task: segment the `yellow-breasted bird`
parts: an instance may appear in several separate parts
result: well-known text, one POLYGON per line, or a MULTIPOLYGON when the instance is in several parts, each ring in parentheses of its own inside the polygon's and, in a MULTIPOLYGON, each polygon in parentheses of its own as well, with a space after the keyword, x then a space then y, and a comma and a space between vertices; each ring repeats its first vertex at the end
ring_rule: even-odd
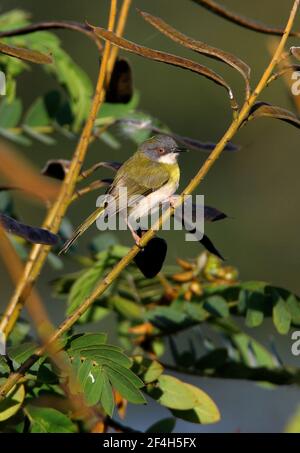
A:
MULTIPOLYGON (((144 216, 153 208, 167 201, 172 201, 172 196, 176 191, 178 187, 180 176, 180 170, 177 161, 179 153, 187 149, 180 147, 172 137, 165 135, 157 135, 147 140, 141 144, 135 154, 126 161, 118 170, 112 184, 106 193, 114 198, 114 208, 111 210, 109 201, 103 206, 96 209, 76 230, 73 235, 64 245, 60 253, 66 252, 73 243, 101 216, 109 216, 121 211, 122 201, 120 197, 120 188, 127 188, 127 200, 134 200, 128 209, 131 217, 136 219, 144 216)), ((128 221, 128 216, 126 221, 136 243, 139 244, 140 238, 128 221)))

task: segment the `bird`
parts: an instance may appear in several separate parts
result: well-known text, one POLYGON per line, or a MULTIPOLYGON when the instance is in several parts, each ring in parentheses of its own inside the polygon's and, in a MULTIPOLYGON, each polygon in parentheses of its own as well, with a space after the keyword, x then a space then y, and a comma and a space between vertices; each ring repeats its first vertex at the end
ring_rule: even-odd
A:
MULTIPOLYGON (((180 177, 180 169, 178 163, 178 155, 188 150, 181 146, 169 135, 160 134, 152 137, 140 144, 136 152, 126 161, 121 166, 117 172, 113 181, 107 192, 108 195, 114 198, 114 207, 110 209, 110 203, 108 200, 103 206, 99 207, 77 228, 72 236, 64 245, 59 254, 65 253, 76 240, 101 216, 108 217, 124 210, 120 193, 120 188, 126 188, 127 194, 127 200, 134 200, 128 209, 131 218, 141 218, 148 213, 155 207, 168 201, 172 204, 172 197, 178 188, 180 177)), ((127 216, 126 222, 137 245, 140 243, 140 237, 130 223, 127 216)))

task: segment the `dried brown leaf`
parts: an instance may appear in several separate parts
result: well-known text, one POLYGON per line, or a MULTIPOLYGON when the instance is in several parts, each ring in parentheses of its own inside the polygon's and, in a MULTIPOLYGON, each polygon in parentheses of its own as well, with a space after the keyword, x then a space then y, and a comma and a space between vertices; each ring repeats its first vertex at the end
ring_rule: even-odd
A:
POLYGON ((290 49, 290 54, 295 58, 298 60, 300 60, 300 47, 292 46, 290 49))
POLYGON ((44 167, 41 172, 44 176, 47 176, 56 179, 60 180, 64 180, 65 177, 69 170, 71 162, 69 160, 59 159, 53 159, 55 160, 51 160, 47 161, 44 167))
POLYGON ((34 50, 31 50, 10 45, 4 44, 4 43, 0 41, 0 53, 3 53, 9 56, 19 58, 19 59, 33 63, 40 64, 51 64, 53 61, 51 57, 50 56, 34 50))
POLYGON ((269 117, 278 119, 286 122, 300 129, 300 121, 294 113, 281 107, 271 105, 267 103, 262 102, 258 102, 252 107, 247 120, 251 120, 263 117, 269 117))
POLYGON ((165 63, 173 66, 180 67, 201 75, 213 81, 227 90, 231 103, 232 108, 236 111, 238 107, 232 91, 230 87, 222 77, 210 69, 194 61, 182 57, 148 48, 137 44, 115 35, 114 33, 99 27, 94 27, 90 26, 96 35, 111 42, 115 45, 120 48, 144 57, 152 60, 165 63))
POLYGON ((230 53, 214 47, 195 39, 189 37, 175 29, 160 18, 145 12, 139 11, 143 18, 162 33, 179 44, 196 52, 218 60, 223 62, 240 72, 245 81, 246 87, 246 93, 248 98, 250 91, 250 86, 249 82, 250 76, 250 67, 243 61, 241 59, 230 53))
POLYGON ((283 66, 280 70, 276 72, 270 77, 268 81, 268 85, 280 77, 285 75, 289 72, 294 71, 300 71, 300 65, 286 65, 288 66, 283 66))

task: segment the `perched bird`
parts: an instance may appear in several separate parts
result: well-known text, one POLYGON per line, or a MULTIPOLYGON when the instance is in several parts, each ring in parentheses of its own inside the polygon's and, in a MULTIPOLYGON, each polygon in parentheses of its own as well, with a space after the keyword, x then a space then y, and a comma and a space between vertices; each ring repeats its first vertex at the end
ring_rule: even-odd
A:
POLYGON ((114 209, 111 209, 109 201, 103 206, 95 210, 76 230, 73 235, 65 244, 60 253, 66 252, 73 243, 101 216, 107 217, 117 213, 122 214, 121 210, 123 205, 120 193, 120 188, 127 188, 127 200, 134 200, 128 209, 129 216, 127 217, 126 221, 136 243, 139 245, 140 238, 128 220, 128 217, 136 218, 140 218, 148 214, 151 209, 167 201, 172 202, 172 196, 176 191, 178 187, 180 176, 180 170, 177 161, 180 152, 186 151, 186 149, 179 146, 172 137, 165 135, 157 135, 147 140, 141 144, 135 154, 126 161, 118 170, 112 184, 108 190, 107 194, 115 198, 114 209))

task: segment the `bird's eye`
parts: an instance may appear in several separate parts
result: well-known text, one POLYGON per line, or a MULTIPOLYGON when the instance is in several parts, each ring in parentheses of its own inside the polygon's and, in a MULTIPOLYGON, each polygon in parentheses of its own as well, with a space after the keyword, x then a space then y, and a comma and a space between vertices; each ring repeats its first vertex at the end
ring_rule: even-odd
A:
POLYGON ((164 154, 164 149, 163 148, 159 148, 158 151, 159 154, 164 154))

